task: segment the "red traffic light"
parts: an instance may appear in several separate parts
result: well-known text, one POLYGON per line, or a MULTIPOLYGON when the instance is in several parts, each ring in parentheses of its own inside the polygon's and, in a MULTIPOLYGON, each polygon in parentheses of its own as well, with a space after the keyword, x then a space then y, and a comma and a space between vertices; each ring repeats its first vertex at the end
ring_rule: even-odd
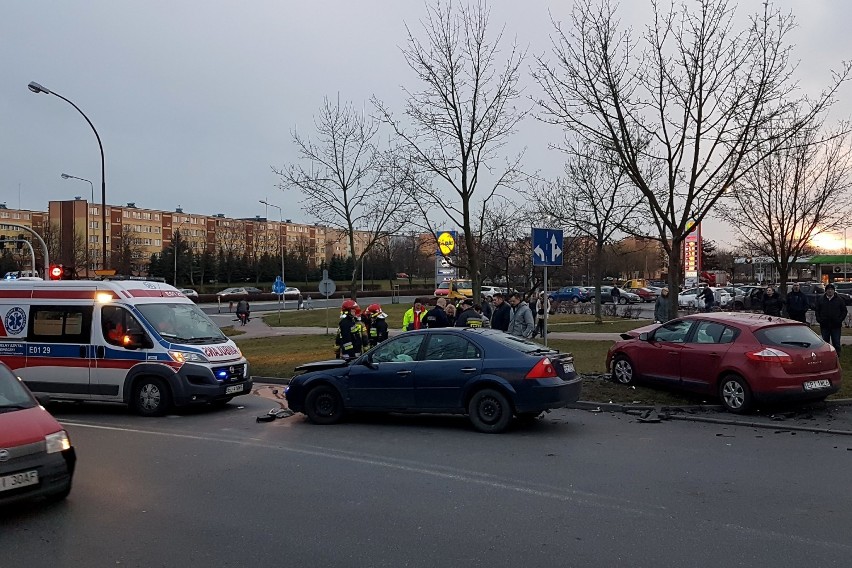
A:
POLYGON ((49 276, 51 280, 59 280, 62 278, 64 270, 62 265, 50 265, 49 276))

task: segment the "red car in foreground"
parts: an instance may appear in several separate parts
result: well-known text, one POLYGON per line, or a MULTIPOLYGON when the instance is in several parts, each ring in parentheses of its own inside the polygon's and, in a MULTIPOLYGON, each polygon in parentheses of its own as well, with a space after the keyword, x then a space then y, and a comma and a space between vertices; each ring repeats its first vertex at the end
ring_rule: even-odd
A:
POLYGON ((836 351, 805 324, 779 317, 741 313, 694 314, 662 325, 654 324, 627 333, 611 347, 607 355, 607 367, 616 383, 629 384, 642 380, 718 396, 726 410, 738 413, 747 412, 755 403, 782 400, 820 400, 840 390, 841 372, 836 351))
POLYGON ((64 499, 70 492, 76 457, 67 434, 60 424, 38 402, 23 383, 10 370, 5 364, 0 363, 0 506, 38 497, 43 497, 54 501, 64 499))

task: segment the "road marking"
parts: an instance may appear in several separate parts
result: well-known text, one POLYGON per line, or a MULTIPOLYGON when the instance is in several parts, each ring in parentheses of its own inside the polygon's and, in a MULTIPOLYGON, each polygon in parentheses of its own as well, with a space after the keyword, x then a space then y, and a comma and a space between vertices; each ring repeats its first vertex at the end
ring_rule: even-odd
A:
MULTIPOLYGON (((91 424, 69 420, 59 420, 65 425, 98 430, 114 431, 210 442, 230 443, 324 458, 380 467, 446 479, 529 495, 561 502, 568 502, 671 522, 674 518, 666 507, 640 504, 624 506, 631 501, 589 492, 560 488, 536 488, 527 483, 517 480, 503 480, 490 474, 461 470, 447 466, 436 466, 381 456, 357 455, 351 452, 314 446, 303 448, 270 444, 258 438, 243 438, 239 439, 168 432, 91 424), (617 501, 608 504, 604 501, 617 501)), ((852 551, 852 545, 843 543, 814 539, 797 535, 749 527, 732 523, 721 523, 705 520, 695 520, 688 531, 692 534, 702 526, 711 529, 722 528, 770 540, 777 540, 813 546, 852 551)))

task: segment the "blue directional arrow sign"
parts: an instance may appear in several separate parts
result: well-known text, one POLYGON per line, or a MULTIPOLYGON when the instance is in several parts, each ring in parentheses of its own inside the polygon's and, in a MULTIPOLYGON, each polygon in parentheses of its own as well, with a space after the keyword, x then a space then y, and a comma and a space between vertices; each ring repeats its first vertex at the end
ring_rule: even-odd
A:
POLYGON ((562 266, 563 262, 563 231, 558 229, 532 228, 533 266, 562 266))
POLYGON ((277 276, 274 282, 272 287, 273 289, 273 293, 278 294, 283 294, 286 288, 286 284, 282 280, 281 276, 277 276))

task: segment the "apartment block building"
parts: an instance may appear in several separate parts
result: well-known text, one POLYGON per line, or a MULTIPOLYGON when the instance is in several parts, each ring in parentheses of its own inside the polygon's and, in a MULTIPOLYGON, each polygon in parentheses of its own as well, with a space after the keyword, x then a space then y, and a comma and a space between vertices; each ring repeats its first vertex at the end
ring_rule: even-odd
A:
MULTIPOLYGON (((81 197, 72 200, 50 201, 46 212, 8 209, 5 205, 0 205, 0 233, 14 239, 21 231, 3 230, 2 221, 33 227, 48 241, 52 261, 76 267, 79 275, 94 275, 95 271, 102 270, 102 238, 105 230, 110 267, 117 265, 116 260, 131 251, 133 259, 123 259, 122 264, 130 263, 141 273, 151 255, 169 248, 177 231, 194 253, 249 255, 280 255, 282 245, 289 255, 304 257, 310 266, 316 268, 336 255, 348 256, 348 242, 338 230, 316 224, 293 223, 289 220, 274 221, 260 216, 252 218, 231 218, 222 213, 207 215, 184 212, 181 207, 171 211, 143 208, 134 203, 106 206, 107 228, 103 227, 100 204, 91 203, 81 197)), ((369 233, 357 233, 356 238, 356 255, 363 251, 369 239, 369 233)))

